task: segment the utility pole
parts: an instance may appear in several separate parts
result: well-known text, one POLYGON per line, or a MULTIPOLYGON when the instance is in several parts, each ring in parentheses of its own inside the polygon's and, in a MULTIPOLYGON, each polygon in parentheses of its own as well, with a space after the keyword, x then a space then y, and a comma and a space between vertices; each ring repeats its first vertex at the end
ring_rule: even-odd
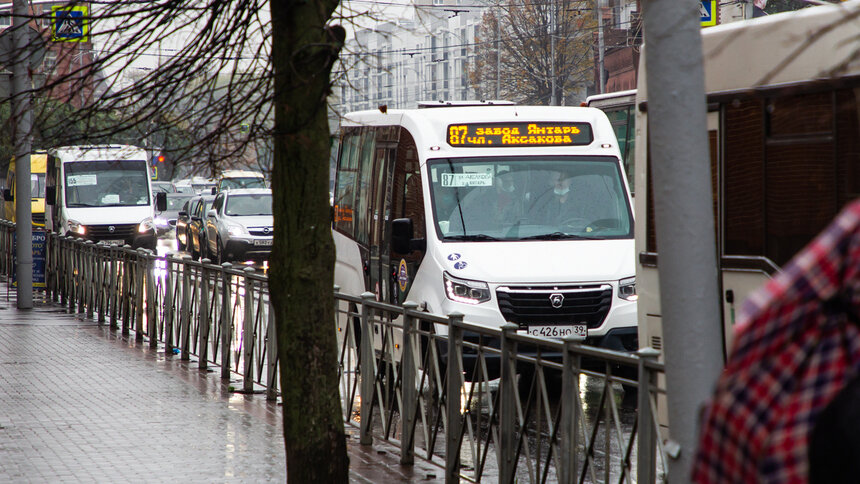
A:
POLYGON ((647 92, 639 92, 637 98, 645 96, 649 118, 648 131, 656 227, 666 381, 670 437, 668 466, 670 482, 688 482, 697 442, 696 434, 699 411, 710 395, 723 363, 722 347, 717 343, 722 337, 720 301, 707 127, 702 46, 697 2, 679 2, 675 0, 644 0, 643 4, 646 39, 644 50, 647 86, 647 92))
POLYGON ((550 20, 550 74, 551 88, 550 105, 553 106, 557 105, 556 92, 555 54, 555 40, 557 27, 557 22, 556 18, 558 13, 556 1, 553 0, 552 4, 553 10, 550 20))
POLYGON ((497 25, 496 34, 496 78, 495 99, 498 100, 500 99, 500 62, 501 57, 500 42, 500 38, 501 36, 499 11, 494 13, 496 20, 497 25))
POLYGON ((595 0, 595 8, 598 27, 598 58, 599 80, 599 85, 597 91, 598 94, 603 94, 606 84, 604 64, 605 45, 604 40, 604 28, 602 14, 602 0, 595 0))
POLYGON ((31 112, 30 97, 32 84, 28 69, 30 53, 28 20, 28 0, 14 0, 12 35, 14 50, 12 69, 12 101, 14 125, 14 140, 16 171, 16 192, 15 203, 16 207, 17 305, 18 309, 31 309, 33 305, 33 265, 32 242, 31 179, 30 153, 31 149, 31 112))

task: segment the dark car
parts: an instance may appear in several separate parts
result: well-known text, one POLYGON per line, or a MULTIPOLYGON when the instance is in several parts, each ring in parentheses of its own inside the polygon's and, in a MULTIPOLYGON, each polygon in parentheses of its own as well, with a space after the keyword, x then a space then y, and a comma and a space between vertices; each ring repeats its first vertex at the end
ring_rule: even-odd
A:
POLYGON ((272 249, 273 235, 272 196, 271 189, 232 189, 218 194, 210 210, 206 212, 205 226, 207 246, 209 258, 218 262, 253 261, 257 262, 268 259, 272 249))
POLYGON ((194 194, 191 194, 191 198, 187 199, 178 212, 175 229, 175 235, 177 243, 177 250, 184 251, 189 244, 189 240, 187 236, 187 227, 190 222, 190 215, 193 206, 198 196, 194 194))
POLYGON ((206 246, 205 216, 212 205, 215 196, 209 195, 204 195, 194 198, 189 217, 190 219, 186 226, 186 235, 187 245, 186 249, 191 253, 192 258, 197 259, 201 259, 206 256, 205 250, 206 246))
POLYGON ((167 206, 165 210, 160 212, 156 209, 155 218, 156 233, 160 236, 167 234, 176 227, 179 214, 185 203, 195 195, 183 193, 166 193, 167 206))

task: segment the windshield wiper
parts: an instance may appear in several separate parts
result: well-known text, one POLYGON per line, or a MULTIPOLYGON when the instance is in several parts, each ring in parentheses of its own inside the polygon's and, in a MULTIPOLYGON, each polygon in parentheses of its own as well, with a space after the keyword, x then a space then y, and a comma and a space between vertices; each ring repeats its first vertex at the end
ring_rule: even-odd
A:
POLYGON ((467 235, 455 235, 445 236, 443 240, 471 241, 496 241, 501 239, 484 234, 469 234, 467 235))
POLYGON ((533 236, 521 237, 520 240, 560 240, 564 239, 575 240, 596 240, 595 238, 582 236, 573 234, 569 234, 562 232, 555 232, 551 233, 543 234, 533 236))
POLYGON ((66 205, 70 208, 85 207, 100 207, 101 205, 85 203, 71 203, 66 205))

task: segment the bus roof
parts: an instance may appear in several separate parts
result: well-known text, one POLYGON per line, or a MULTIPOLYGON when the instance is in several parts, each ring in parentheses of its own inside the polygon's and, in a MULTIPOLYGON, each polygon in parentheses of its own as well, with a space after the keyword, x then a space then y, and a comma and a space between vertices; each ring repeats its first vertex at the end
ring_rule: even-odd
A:
POLYGON ((705 29, 702 34, 706 89, 708 93, 730 92, 758 87, 788 85, 803 81, 860 75, 860 56, 856 55, 860 47, 860 1, 852 0, 839 4, 813 7, 749 20, 729 23, 705 29))
POLYGON ((598 109, 589 107, 555 106, 492 105, 494 106, 455 106, 430 109, 388 110, 384 114, 379 110, 368 110, 346 114, 341 121, 341 127, 376 126, 386 126, 399 125, 408 129, 413 136, 423 157, 423 147, 431 147, 438 156, 446 152, 456 152, 461 156, 467 153, 471 156, 534 153, 537 147, 451 147, 446 140, 447 129, 450 124, 465 123, 533 122, 576 122, 589 123, 592 127, 594 139, 588 146, 540 146, 548 153, 589 153, 594 154, 595 146, 601 149, 616 149, 605 153, 617 156, 617 144, 614 132, 605 114, 598 109))
POLYGON ((635 98, 637 90, 633 89, 633 90, 618 91, 614 92, 592 95, 587 97, 585 102, 588 107, 598 107, 616 104, 620 100, 632 102, 635 98))
POLYGON ((147 153, 141 148, 129 145, 80 145, 78 146, 68 146, 52 148, 48 150, 48 154, 56 157, 60 159, 64 162, 87 161, 120 160, 147 160, 147 153))

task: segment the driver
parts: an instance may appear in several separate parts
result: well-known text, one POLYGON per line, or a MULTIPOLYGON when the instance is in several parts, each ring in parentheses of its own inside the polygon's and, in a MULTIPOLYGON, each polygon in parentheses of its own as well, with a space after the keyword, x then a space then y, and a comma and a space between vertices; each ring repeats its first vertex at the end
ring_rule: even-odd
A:
POLYGON ((560 171, 555 171, 550 174, 549 183, 551 188, 535 200, 530 209, 530 213, 535 221, 550 225, 559 225, 569 221, 584 218, 586 207, 583 206, 582 201, 571 188, 572 177, 560 171))

